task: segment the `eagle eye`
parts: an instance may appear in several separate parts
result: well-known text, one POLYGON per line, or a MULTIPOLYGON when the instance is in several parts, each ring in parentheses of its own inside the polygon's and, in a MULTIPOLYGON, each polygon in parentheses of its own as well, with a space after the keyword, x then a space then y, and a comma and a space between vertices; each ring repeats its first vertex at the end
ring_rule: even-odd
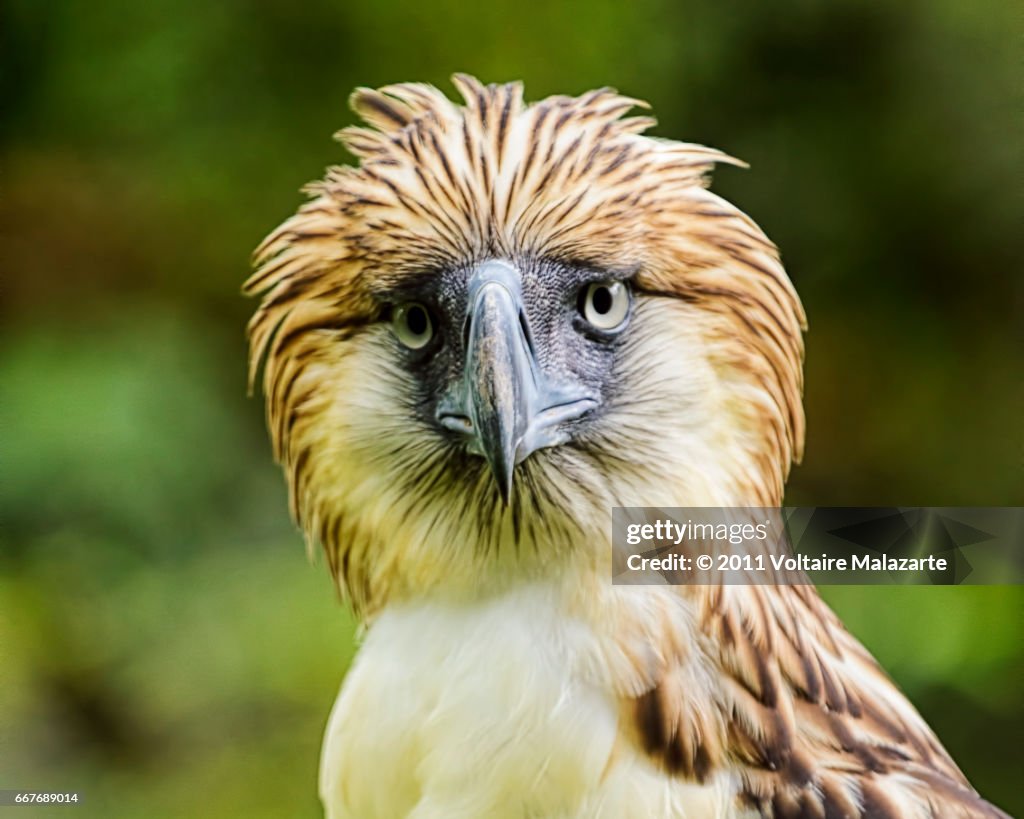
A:
POLYGON ((578 308, 581 314, 588 323, 599 330, 610 331, 617 329, 623 324, 628 314, 630 305, 630 296, 628 288, 622 282, 604 281, 589 284, 580 291, 578 308))
POLYGON ((434 335, 434 326, 430 313, 424 305, 414 302, 395 306, 392 315, 392 328, 395 335, 402 344, 411 349, 421 349, 429 343, 434 335))

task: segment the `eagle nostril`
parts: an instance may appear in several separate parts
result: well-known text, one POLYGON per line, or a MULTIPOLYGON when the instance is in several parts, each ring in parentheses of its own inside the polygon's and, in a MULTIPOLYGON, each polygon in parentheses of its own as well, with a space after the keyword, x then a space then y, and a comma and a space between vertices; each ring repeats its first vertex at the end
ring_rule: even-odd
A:
POLYGON ((528 351, 535 360, 537 357, 537 352, 535 348, 534 340, 526 318, 525 311, 520 310, 518 315, 520 327, 527 345, 528 351))

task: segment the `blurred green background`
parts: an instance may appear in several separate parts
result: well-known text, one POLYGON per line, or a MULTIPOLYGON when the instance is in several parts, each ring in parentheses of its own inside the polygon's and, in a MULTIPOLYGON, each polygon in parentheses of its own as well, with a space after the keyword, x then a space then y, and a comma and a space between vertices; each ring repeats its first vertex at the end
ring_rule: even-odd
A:
MULTIPOLYGON (((315 779, 321 729, 353 650, 354 624, 333 593, 325 568, 306 561, 263 431, 261 401, 246 399, 244 323, 253 306, 238 295, 251 248, 301 202, 297 188, 346 156, 328 136, 354 119, 344 103, 352 87, 413 79, 448 86, 451 71, 470 71, 489 81, 523 78, 530 98, 609 85, 653 103, 661 135, 712 144, 749 161, 753 170, 720 169, 715 188, 748 210, 779 244, 808 310, 807 457, 790 482, 791 504, 1005 505, 1022 502, 1022 248, 1024 201, 1020 12, 1002 0, 716 2, 655 0, 556 5, 538 0, 496 0, 468 11, 465 3, 152 0, 8 0, 0 24, 0 257, 5 289, 2 313, 3 542, 0 575, 0 787, 84 791, 76 816, 317 816, 315 779)), ((1024 596, 1019 588, 848 588, 825 590, 841 614, 907 691, 979 789, 1011 812, 1024 812, 1021 766, 1024 596)))

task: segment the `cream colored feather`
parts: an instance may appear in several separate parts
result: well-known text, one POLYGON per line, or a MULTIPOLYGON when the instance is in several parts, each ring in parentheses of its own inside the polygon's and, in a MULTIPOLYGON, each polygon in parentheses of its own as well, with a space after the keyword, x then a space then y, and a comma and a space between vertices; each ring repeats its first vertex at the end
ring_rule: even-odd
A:
POLYGON ((614 506, 776 506, 802 443, 803 311, 772 244, 749 218, 706 188, 713 163, 735 161, 709 148, 645 137, 650 118, 625 116, 638 102, 607 89, 525 105, 520 85, 488 86, 458 75, 459 106, 428 85, 406 84, 355 92, 351 103, 367 124, 340 133, 359 166, 335 168, 309 189, 311 200, 263 242, 247 289, 263 299, 250 325, 254 379, 261 365, 274 450, 289 479, 293 512, 364 622, 367 635, 330 718, 321 767, 321 796, 332 819, 499 817, 901 817, 1002 817, 975 793, 918 713, 808 586, 619 587, 611 585, 610 509, 614 506), (636 298, 615 374, 622 388, 580 439, 537 451, 517 467, 512 503, 503 506, 483 460, 447 445, 415 410, 414 375, 401 364, 387 316, 388 293, 496 258, 526 268, 545 259, 628 273, 636 298))

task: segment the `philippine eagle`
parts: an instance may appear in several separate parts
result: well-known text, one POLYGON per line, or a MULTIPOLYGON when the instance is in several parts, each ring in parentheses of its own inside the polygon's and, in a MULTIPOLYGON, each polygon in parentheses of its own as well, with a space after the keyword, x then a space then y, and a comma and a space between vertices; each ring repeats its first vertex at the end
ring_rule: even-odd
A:
POLYGON ((312 199, 262 242, 246 290, 263 298, 250 324, 252 379, 262 366, 269 430, 289 484, 292 511, 365 626, 365 638, 328 720, 319 787, 328 817, 360 819, 715 817, 925 818, 1006 816, 978 796, 917 712, 810 586, 616 586, 611 583, 610 509, 617 506, 779 507, 791 462, 800 459, 804 432, 802 377, 804 312, 773 245, 749 217, 707 189, 713 164, 738 162, 711 148, 644 136, 653 119, 626 113, 645 104, 607 89, 524 104, 521 84, 487 85, 458 74, 459 105, 429 85, 409 83, 355 91, 350 103, 366 124, 338 134, 359 165, 332 168, 307 190, 312 199))

